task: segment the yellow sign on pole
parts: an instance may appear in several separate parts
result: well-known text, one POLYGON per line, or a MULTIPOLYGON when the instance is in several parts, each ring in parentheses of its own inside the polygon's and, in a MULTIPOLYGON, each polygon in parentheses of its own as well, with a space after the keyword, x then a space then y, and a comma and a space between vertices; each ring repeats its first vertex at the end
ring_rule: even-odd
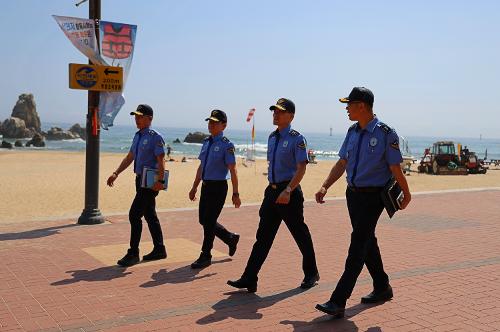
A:
POLYGON ((123 88, 123 67, 102 66, 83 64, 79 64, 69 63, 69 88, 74 89, 78 89, 96 91, 117 92, 121 92, 123 88))

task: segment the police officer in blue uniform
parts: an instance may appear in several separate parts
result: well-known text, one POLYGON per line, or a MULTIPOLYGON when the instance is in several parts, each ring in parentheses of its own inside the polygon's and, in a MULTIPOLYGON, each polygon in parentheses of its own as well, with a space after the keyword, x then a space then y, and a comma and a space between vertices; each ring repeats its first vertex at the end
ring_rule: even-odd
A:
POLYGON ((234 256, 240 236, 238 234, 230 232, 220 224, 217 221, 226 199, 228 188, 227 179, 231 179, 233 192, 232 195, 232 201, 235 207, 239 208, 241 204, 238 189, 238 180, 236 168, 235 150, 232 142, 223 135, 223 131, 227 125, 227 117, 224 111, 218 110, 213 110, 210 115, 205 121, 208 121, 208 129, 211 135, 204 140, 199 157, 200 163, 193 184, 192 188, 189 193, 189 197, 193 202, 196 198, 196 194, 199 183, 202 181, 201 194, 199 204, 199 223, 203 226, 204 232, 204 238, 199 258, 191 264, 191 268, 196 269, 203 268, 211 265, 211 250, 216 236, 224 242, 229 248, 229 255, 234 256))
POLYGON ((121 266, 130 266, 139 263, 139 246, 142 230, 142 222, 141 218, 144 216, 147 222, 149 230, 151 234, 154 246, 153 250, 148 254, 143 256, 143 260, 155 260, 167 258, 166 250, 163 242, 163 238, 161 226, 155 210, 155 199, 159 192, 163 187, 164 182, 163 178, 164 170, 164 141, 161 135, 150 127, 153 119, 153 109, 148 105, 144 104, 140 104, 135 111, 129 113, 135 116, 136 125, 139 130, 135 135, 129 152, 116 170, 107 180, 108 186, 112 187, 118 175, 128 167, 134 161, 134 166, 136 194, 129 212, 129 220, 131 225, 130 246, 125 256, 116 263, 121 266), (158 170, 158 176, 159 180, 154 185, 152 189, 141 187, 141 176, 144 167, 154 168, 158 170))
POLYGON ((348 186, 346 190, 347 205, 352 226, 351 241, 344 271, 328 302, 316 305, 316 309, 339 318, 344 316, 346 301, 350 297, 358 277, 365 264, 373 280, 373 292, 361 299, 361 303, 375 303, 389 300, 393 297, 393 293, 388 276, 384 270, 375 232, 377 222, 384 208, 380 193, 386 184, 394 177, 402 189, 404 198, 401 204, 402 209, 406 208, 411 199, 409 188, 400 166, 402 158, 399 148, 399 138, 394 130, 379 120, 373 112, 374 95, 369 89, 355 86, 347 98, 339 99, 343 103, 348 103, 346 108, 350 120, 358 122, 349 128, 345 139, 339 152, 339 160, 332 169, 329 175, 316 195, 316 202, 324 203, 323 199, 329 187, 339 179, 346 170, 348 186))
POLYGON ((269 109, 273 111, 273 123, 278 128, 269 136, 267 153, 269 186, 265 190, 263 202, 259 211, 260 221, 256 236, 256 241, 253 247, 244 272, 239 280, 229 280, 228 284, 236 288, 245 288, 250 292, 256 292, 257 286, 258 274, 269 252, 282 220, 283 220, 291 233, 303 256, 302 265, 305 276, 300 286, 303 290, 310 288, 317 284, 319 277, 311 235, 303 217, 303 194, 299 184, 305 173, 308 160, 306 141, 302 135, 290 127, 295 113, 295 104, 290 100, 282 98, 269 109))

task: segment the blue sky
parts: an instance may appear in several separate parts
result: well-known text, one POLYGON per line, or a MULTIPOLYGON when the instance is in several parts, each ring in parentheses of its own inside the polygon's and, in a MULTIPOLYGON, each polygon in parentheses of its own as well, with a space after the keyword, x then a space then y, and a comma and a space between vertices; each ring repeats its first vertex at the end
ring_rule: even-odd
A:
MULTIPOLYGON (((272 121, 268 107, 280 97, 288 97, 296 103, 297 111, 293 127, 306 132, 328 132, 331 125, 335 133, 343 133, 350 124, 339 98, 347 95, 353 86, 367 86, 375 93, 375 113, 404 136, 500 137, 500 30, 500 1, 355 1, 260 1, 212 1, 102 0, 102 19, 138 25, 135 55, 125 93, 126 103, 114 124, 132 124, 128 112, 139 103, 149 103, 155 110, 155 123, 164 127, 205 127, 204 119, 212 108, 221 108, 229 114, 229 126, 240 129, 248 128, 245 119, 249 108, 256 107, 256 128, 262 130, 272 130, 272 121)), ((51 14, 88 17, 88 3, 76 8, 72 0, 2 1, 0 38, 2 45, 0 61, 3 65, 3 78, 0 82, 0 121, 9 116, 19 94, 31 91, 35 96, 38 111, 43 122, 84 123, 86 111, 86 92, 68 89, 68 62, 85 63, 86 59, 71 45, 52 18, 51 14)))

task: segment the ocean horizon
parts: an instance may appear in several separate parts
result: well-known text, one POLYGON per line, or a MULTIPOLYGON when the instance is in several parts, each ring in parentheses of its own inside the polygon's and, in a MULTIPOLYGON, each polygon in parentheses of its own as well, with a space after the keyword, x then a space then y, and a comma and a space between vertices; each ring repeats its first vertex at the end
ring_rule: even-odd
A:
MULTIPOLYGON (((431 146, 435 141, 453 141, 461 144, 477 154, 482 160, 487 152, 487 159, 500 159, 500 139, 492 138, 446 137, 402 136, 399 132, 400 136, 400 145, 405 154, 413 155, 418 160, 423 154, 425 149, 431 146)), ((161 133, 165 140, 172 148, 172 154, 173 158, 185 156, 198 156, 202 144, 192 143, 183 143, 184 139, 188 133, 198 131, 208 133, 207 128, 187 128, 159 127, 153 126, 154 129, 161 133), (178 138, 182 143, 172 143, 178 138)), ((300 132, 306 137, 308 144, 308 149, 312 149, 318 160, 338 160, 338 152, 345 137, 345 134, 332 133, 334 134, 324 133, 300 132)), ((101 131, 100 136, 100 152, 125 153, 129 150, 134 135, 137 130, 135 126, 117 125, 101 131)), ((236 155, 242 157, 247 156, 247 149, 251 147, 251 134, 250 130, 229 129, 223 133, 235 144, 236 155)), ((85 151, 86 145, 85 141, 81 139, 55 141, 46 140, 46 146, 42 148, 15 148, 20 150, 85 151)), ((259 159, 266 159, 268 131, 255 130, 255 157, 259 159)), ((63 123, 42 123, 42 130, 46 131, 53 127, 60 127, 66 130, 73 124, 63 123)), ((2 138, 7 141, 13 143, 16 139, 2 138)), ((24 144, 30 139, 20 139, 24 144)))

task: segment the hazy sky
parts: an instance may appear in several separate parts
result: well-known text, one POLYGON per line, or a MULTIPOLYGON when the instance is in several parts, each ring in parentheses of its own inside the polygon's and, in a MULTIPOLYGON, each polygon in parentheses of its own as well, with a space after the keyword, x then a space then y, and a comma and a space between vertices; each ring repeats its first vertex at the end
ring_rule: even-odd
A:
MULTIPOLYGON (((102 0, 102 19, 138 25, 135 54, 125 93, 126 103, 114 124, 132 124, 128 112, 139 103, 149 103, 155 110, 155 123, 162 126, 183 127, 205 127, 204 119, 211 109, 220 108, 228 113, 230 127, 243 129, 248 127, 245 119, 249 108, 256 107, 256 128, 262 130, 272 130, 271 117, 268 107, 280 97, 288 97, 296 103, 297 111, 294 125, 299 131, 327 133, 332 125, 334 133, 344 133, 350 123, 338 98, 346 96, 353 86, 367 86, 375 93, 375 111, 381 120, 396 128, 401 135, 435 136, 500 137, 500 1, 334 1, 250 0, 204 1, 102 0)), ((68 89, 68 62, 85 63, 86 59, 73 47, 50 15, 88 17, 88 3, 76 8, 73 0, 1 0, 0 31, 2 72, 0 102, 0 121, 9 116, 20 93, 33 92, 42 122, 84 123, 86 111, 86 91, 68 89)))

